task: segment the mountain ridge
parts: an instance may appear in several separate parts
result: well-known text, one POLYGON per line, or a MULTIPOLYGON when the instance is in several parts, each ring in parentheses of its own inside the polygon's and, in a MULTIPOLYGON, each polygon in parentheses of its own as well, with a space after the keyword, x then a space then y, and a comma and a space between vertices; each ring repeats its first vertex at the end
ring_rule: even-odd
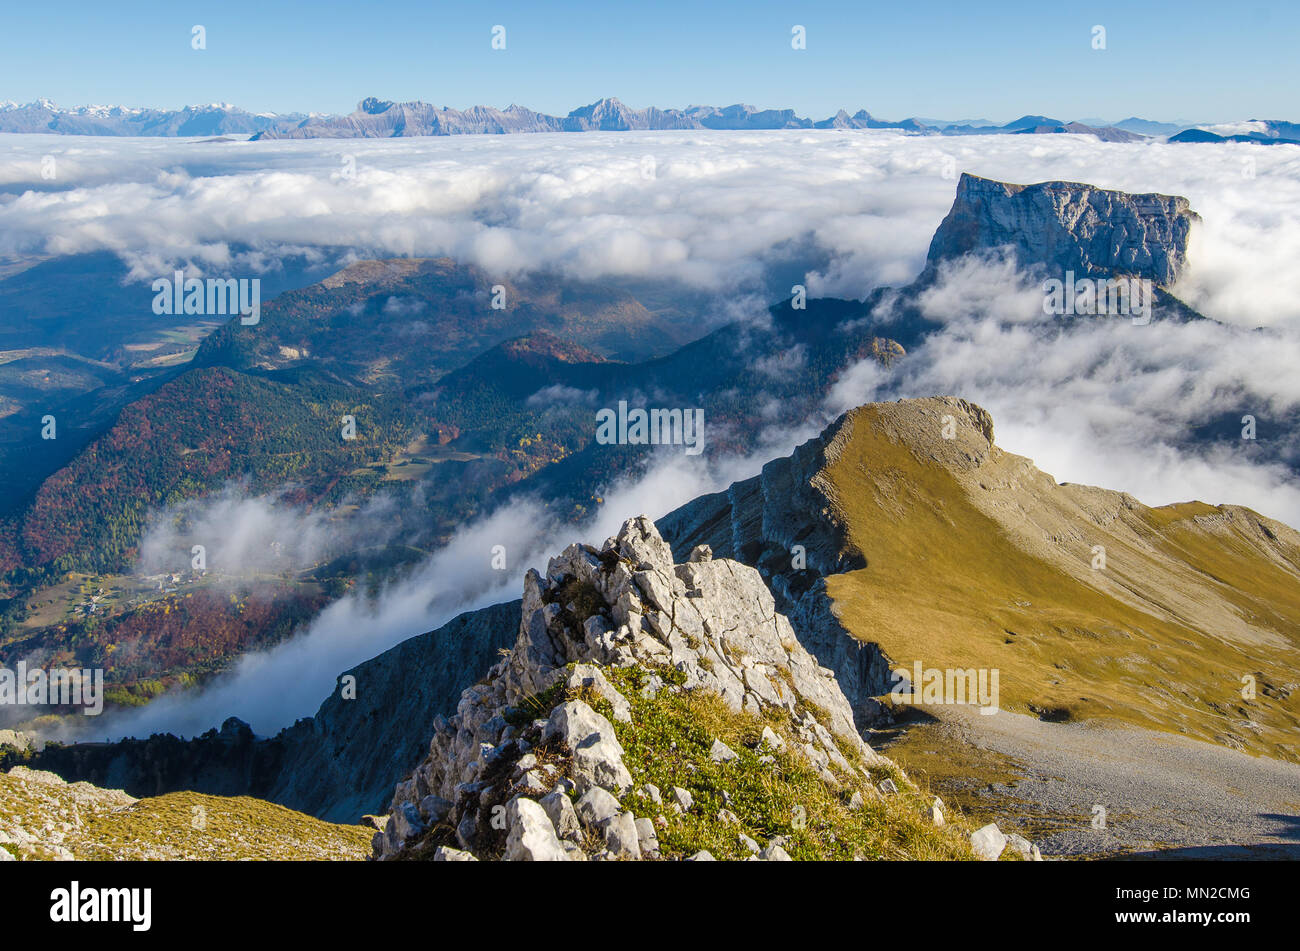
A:
MULTIPOLYGON (((262 743, 294 748, 271 764, 278 779, 255 792, 329 820, 344 821, 373 806, 386 778, 408 774, 428 749, 428 731, 440 737, 424 770, 398 783, 388 823, 375 838, 376 856, 428 857, 434 846, 492 853, 502 845, 483 826, 460 792, 485 790, 470 774, 477 742, 512 751, 501 767, 521 759, 525 717, 491 715, 500 703, 544 714, 555 671, 583 664, 655 663, 666 648, 680 662, 694 640, 664 627, 667 646, 656 646, 653 613, 667 610, 689 634, 677 597, 708 618, 716 606, 700 565, 748 592, 758 583, 797 641, 834 684, 839 699, 818 714, 834 733, 872 731, 910 715, 888 697, 895 669, 1000 667, 1004 715, 1040 721, 1123 723, 1145 743, 1164 730, 1219 748, 1250 751, 1295 769, 1294 655, 1300 655, 1300 532, 1241 507, 1190 502, 1150 508, 1122 492, 1058 483, 1027 460, 996 447, 992 417, 978 405, 951 396, 864 405, 846 412, 812 440, 723 492, 699 497, 653 523, 638 519, 602 549, 574 544, 525 584, 525 599, 461 617, 449 628, 413 639, 352 670, 366 702, 328 698, 317 715, 264 742, 233 721, 205 743, 218 765, 223 748, 241 764, 262 743), (421 680, 441 669, 431 698, 417 701, 418 718, 373 726, 401 707, 411 669, 421 680), (1241 699, 1236 674, 1247 671, 1258 681, 1259 695, 1241 699), (622 558, 635 579, 630 602, 617 585, 622 558), (669 566, 686 588, 673 594, 656 580, 669 566), (472 686, 517 632, 515 651, 472 686), (593 613, 588 581, 610 607, 593 613), (638 638, 630 620, 652 619, 638 638), (440 656, 454 643, 460 662, 440 656)), ((27 762, 71 778, 121 785, 122 769, 109 767, 136 746, 50 748, 27 762)), ((742 670, 729 680, 738 641, 724 663, 687 664, 725 702, 748 710, 750 690, 767 697, 761 682, 742 670)), ((147 775, 157 776, 165 743, 155 737, 147 775)), ((205 775, 242 776, 247 767, 226 765, 205 775)), ((1111 837, 1089 848, 1114 848, 1111 837)), ((566 760, 540 757, 561 769, 566 760)))
MULTIPOLYGON (((41 133, 134 136, 215 136, 240 133, 256 139, 297 138, 357 138, 555 132, 667 130, 886 129, 930 135, 1035 134, 1089 134, 1110 142, 1129 142, 1170 135, 1190 129, 1209 128, 1213 125, 1160 122, 1133 117, 1111 124, 1028 115, 1000 125, 986 120, 953 122, 912 117, 896 121, 881 119, 862 108, 851 114, 846 108, 820 120, 798 115, 793 109, 760 108, 741 103, 726 106, 692 105, 684 108, 630 107, 613 97, 603 97, 559 117, 512 104, 504 109, 476 104, 461 110, 420 101, 398 102, 372 96, 362 99, 351 114, 309 113, 251 113, 226 103, 189 106, 175 110, 113 106, 86 106, 64 109, 45 98, 24 104, 0 102, 0 133, 41 133)), ((1279 120, 1263 120, 1264 131, 1243 136, 1236 141, 1288 141, 1295 124, 1279 120)))
POLYGON ((793 620, 820 618, 821 629, 799 628, 801 637, 839 677, 857 714, 885 682, 861 677, 836 640, 845 634, 905 667, 923 649, 926 664, 961 668, 973 663, 971 634, 946 640, 935 631, 957 626, 982 631, 1004 672, 1003 690, 1028 710, 1057 711, 1072 717, 1125 716, 1234 746, 1281 753, 1300 719, 1285 700, 1294 688, 1284 658, 1300 654, 1300 532, 1241 506, 1188 502, 1152 508, 1117 490, 1058 484, 1029 460, 1003 451, 992 442, 992 420, 982 408, 951 396, 871 404, 851 410, 786 459, 767 464, 760 475, 694 501, 659 520, 676 551, 704 543, 759 570, 793 620), (1197 685, 1169 712, 1141 712, 1144 690, 1131 682, 1154 674, 1145 668, 1113 672, 1065 632, 1092 625, 1113 652, 1135 637, 1157 642, 1168 659, 1158 666, 1197 685), (1068 660, 1053 671, 1057 683, 1016 684, 1013 672, 1029 670, 1015 655, 1024 636, 1036 639, 1034 652, 1057 651, 1068 660), (908 612, 923 613, 928 577, 920 565, 930 564, 971 599, 933 607, 948 623, 927 627, 908 612), (1007 596, 1021 584, 1037 587, 1034 605, 980 605, 984 564, 999 558, 1007 596), (1233 705, 1235 679, 1196 658, 1218 655, 1227 671, 1251 671, 1270 686, 1259 700, 1218 721, 1233 705), (950 566, 963 532, 986 550, 981 559, 962 549, 962 570, 950 566), (941 533, 947 546, 928 555, 924 546, 941 533), (802 567, 792 567, 791 548, 802 544, 802 567), (1105 680, 1112 675, 1130 686, 1117 692, 1105 680), (1103 546, 1103 567, 1095 568, 1097 543, 1103 546), (1245 595, 1247 577, 1261 594, 1245 595))

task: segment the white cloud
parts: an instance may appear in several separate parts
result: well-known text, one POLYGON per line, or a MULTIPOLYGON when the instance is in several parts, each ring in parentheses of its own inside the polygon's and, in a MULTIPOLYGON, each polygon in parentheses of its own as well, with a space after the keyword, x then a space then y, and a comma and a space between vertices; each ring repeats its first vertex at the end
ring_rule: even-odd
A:
POLYGON ((886 131, 826 132, 571 134, 252 143, 8 135, 0 165, 0 255, 113 249, 134 264, 139 279, 166 273, 177 260, 217 269, 272 267, 279 251, 326 247, 369 255, 449 255, 507 276, 547 268, 583 278, 622 276, 672 278, 715 293, 759 292, 765 269, 808 257, 812 293, 859 297, 878 284, 907 282, 920 270, 931 235, 951 203, 956 172, 964 171, 1020 183, 1062 178, 1122 189, 1184 194, 1206 219, 1193 248, 1195 268, 1180 292, 1215 318, 1248 325, 1294 323, 1300 314, 1294 263, 1300 251, 1300 147, 1099 142, 1086 136, 915 137, 886 131), (41 179, 41 157, 57 157, 57 179, 41 179), (356 160, 353 178, 340 175, 344 155, 356 160), (653 177, 641 174, 645 155, 655 158, 653 177), (232 261, 234 245, 257 249, 232 261))
POLYGON ((561 384, 553 384, 542 388, 528 397, 525 402, 528 407, 545 409, 550 408, 576 405, 595 406, 598 390, 583 390, 561 384))
POLYGON ((171 692, 140 709, 85 727, 101 734, 146 736, 159 731, 188 736, 203 732, 232 715, 248 721, 259 734, 270 734, 304 716, 311 715, 335 686, 338 674, 411 636, 432 629, 462 611, 519 597, 523 567, 538 556, 540 544, 548 543, 555 528, 537 507, 523 502, 462 528, 451 542, 402 579, 385 587, 373 601, 365 592, 351 593, 326 608, 304 633, 273 648, 241 656, 233 668, 201 690, 171 692), (510 572, 497 571, 491 568, 492 547, 505 544, 510 572))
MULTIPOLYGON (((463 611, 518 598, 527 567, 544 569, 548 559, 576 540, 599 545, 629 518, 643 513, 657 518, 689 500, 754 474, 763 462, 816 433, 818 424, 796 431, 775 431, 748 455, 711 461, 673 449, 659 450, 644 473, 611 486, 604 494, 604 503, 586 525, 557 524, 532 500, 516 501, 461 529, 449 543, 372 599, 364 592, 352 592, 326 608, 301 635, 267 650, 246 655, 202 690, 174 691, 139 709, 88 724, 76 717, 71 726, 96 737, 146 736, 158 731, 193 736, 235 715, 249 722, 258 734, 268 735, 313 712, 334 688, 338 674, 412 636, 436 628, 463 611), (492 568, 493 547, 505 547, 507 571, 492 568)), ((270 528, 257 525, 254 514, 268 509, 265 499, 245 499, 234 489, 207 503, 193 503, 187 513, 192 524, 216 527, 222 519, 234 518, 225 552, 245 547, 258 552, 270 528)), ((273 509, 275 537, 286 537, 296 530, 310 538, 320 529, 319 516, 289 506, 273 509)), ((170 524, 170 518, 157 518, 154 524, 170 524)), ((376 521, 362 512, 361 523, 376 521)))
POLYGON ((189 500, 151 512, 140 542, 137 572, 143 575, 190 570, 197 546, 201 546, 206 569, 222 579, 251 580, 270 574, 290 574, 308 569, 331 557, 362 548, 382 545, 391 540, 399 527, 392 497, 378 496, 345 519, 322 507, 309 511, 285 502, 279 495, 247 496, 240 486, 232 486, 202 500, 189 500))
POLYGON ((385 302, 382 309, 384 314, 395 317, 412 316, 422 313, 428 305, 423 301, 415 298, 406 298, 394 296, 390 296, 385 302))
POLYGON ((1217 418, 1236 420, 1249 413, 1260 420, 1259 439, 1293 438, 1272 423, 1282 414, 1300 412, 1300 378, 1293 370, 1300 358, 1300 336, 1284 330, 1255 331, 1204 321, 1184 323, 1157 321, 1143 327, 1121 318, 1051 318, 1041 314, 1042 290, 1000 262, 984 265, 971 261, 945 271, 937 285, 923 296, 923 309, 933 318, 946 317, 944 328, 889 371, 867 361, 844 373, 827 401, 833 413, 867 401, 952 394, 980 403, 993 414, 998 445, 1028 457, 1059 480, 1123 490, 1152 505, 1197 499, 1215 504, 1243 504, 1293 525, 1300 525, 1300 482, 1281 465, 1256 463, 1255 445, 1244 440, 1207 449, 1188 443, 1191 431, 1217 418))
POLYGON ((807 347, 803 344, 797 344, 792 347, 761 357, 754 361, 753 368, 760 374, 775 380, 789 379, 804 371, 807 365, 807 347))

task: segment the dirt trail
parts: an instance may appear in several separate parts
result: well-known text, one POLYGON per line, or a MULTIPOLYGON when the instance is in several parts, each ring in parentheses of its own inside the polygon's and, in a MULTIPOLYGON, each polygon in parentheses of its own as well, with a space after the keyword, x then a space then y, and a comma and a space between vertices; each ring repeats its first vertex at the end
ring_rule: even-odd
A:
POLYGON ((936 719, 910 728, 896 742, 879 748, 905 767, 949 759, 948 776, 929 770, 934 791, 962 799, 971 812, 985 811, 1010 830, 1018 826, 1033 834, 1045 856, 1128 855, 1157 858, 1300 858, 1300 765, 1250 755, 1171 734, 1097 722, 1049 723, 1003 710, 992 716, 980 716, 973 707, 929 707, 936 719), (1092 826, 1096 805, 1105 808, 1105 829, 1092 826), (962 778, 963 764, 971 770, 962 778))

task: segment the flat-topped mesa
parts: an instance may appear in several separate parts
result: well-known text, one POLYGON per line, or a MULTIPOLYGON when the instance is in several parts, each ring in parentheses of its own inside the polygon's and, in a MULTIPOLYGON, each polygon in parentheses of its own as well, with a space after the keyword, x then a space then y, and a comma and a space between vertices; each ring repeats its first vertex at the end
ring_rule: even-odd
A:
POLYGON ((927 274, 941 262, 972 253, 1010 246, 1021 266, 1043 265, 1056 274, 1072 270, 1077 277, 1129 276, 1149 280, 1161 287, 1173 286, 1185 269, 1187 244, 1192 224, 1200 220, 1184 197, 1155 194, 1131 194, 1080 183, 1048 182, 1029 185, 1009 184, 962 173, 953 206, 932 239, 927 258, 927 274))

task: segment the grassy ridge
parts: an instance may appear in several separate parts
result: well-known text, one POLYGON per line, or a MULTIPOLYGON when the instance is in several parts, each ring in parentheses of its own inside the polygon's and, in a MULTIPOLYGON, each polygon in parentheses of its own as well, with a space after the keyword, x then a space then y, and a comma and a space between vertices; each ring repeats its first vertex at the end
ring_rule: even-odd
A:
POLYGON ((364 827, 331 824, 263 800, 179 792, 137 801, 118 790, 101 789, 86 783, 65 783, 53 774, 17 768, 0 776, 0 845, 18 858, 39 859, 74 857, 82 860, 363 860, 368 854, 373 830, 364 827))
POLYGON ((828 589, 843 622, 858 638, 877 642, 899 667, 998 668, 1002 707, 1051 719, 1111 718, 1297 761, 1296 737, 1300 735, 1300 698, 1289 690, 1300 662, 1300 584, 1237 530, 1195 521, 1224 511, 1197 503, 1162 509, 1135 508, 1143 550, 1122 536, 1094 523, 1079 527, 1089 540, 1102 539, 1112 553, 1109 570, 1120 587, 1137 589, 1168 572, 1161 556, 1182 562, 1177 602, 1150 611, 1077 578, 1023 545, 972 501, 972 483, 929 457, 928 450, 895 438, 878 405, 856 411, 851 438, 826 473, 849 523, 851 540, 867 560, 867 568, 828 579, 828 589), (1204 604, 1206 617, 1219 616, 1225 603, 1255 627, 1270 629, 1265 642, 1226 637, 1186 604, 1204 604), (1242 699, 1244 675, 1257 678, 1256 698, 1242 699))

